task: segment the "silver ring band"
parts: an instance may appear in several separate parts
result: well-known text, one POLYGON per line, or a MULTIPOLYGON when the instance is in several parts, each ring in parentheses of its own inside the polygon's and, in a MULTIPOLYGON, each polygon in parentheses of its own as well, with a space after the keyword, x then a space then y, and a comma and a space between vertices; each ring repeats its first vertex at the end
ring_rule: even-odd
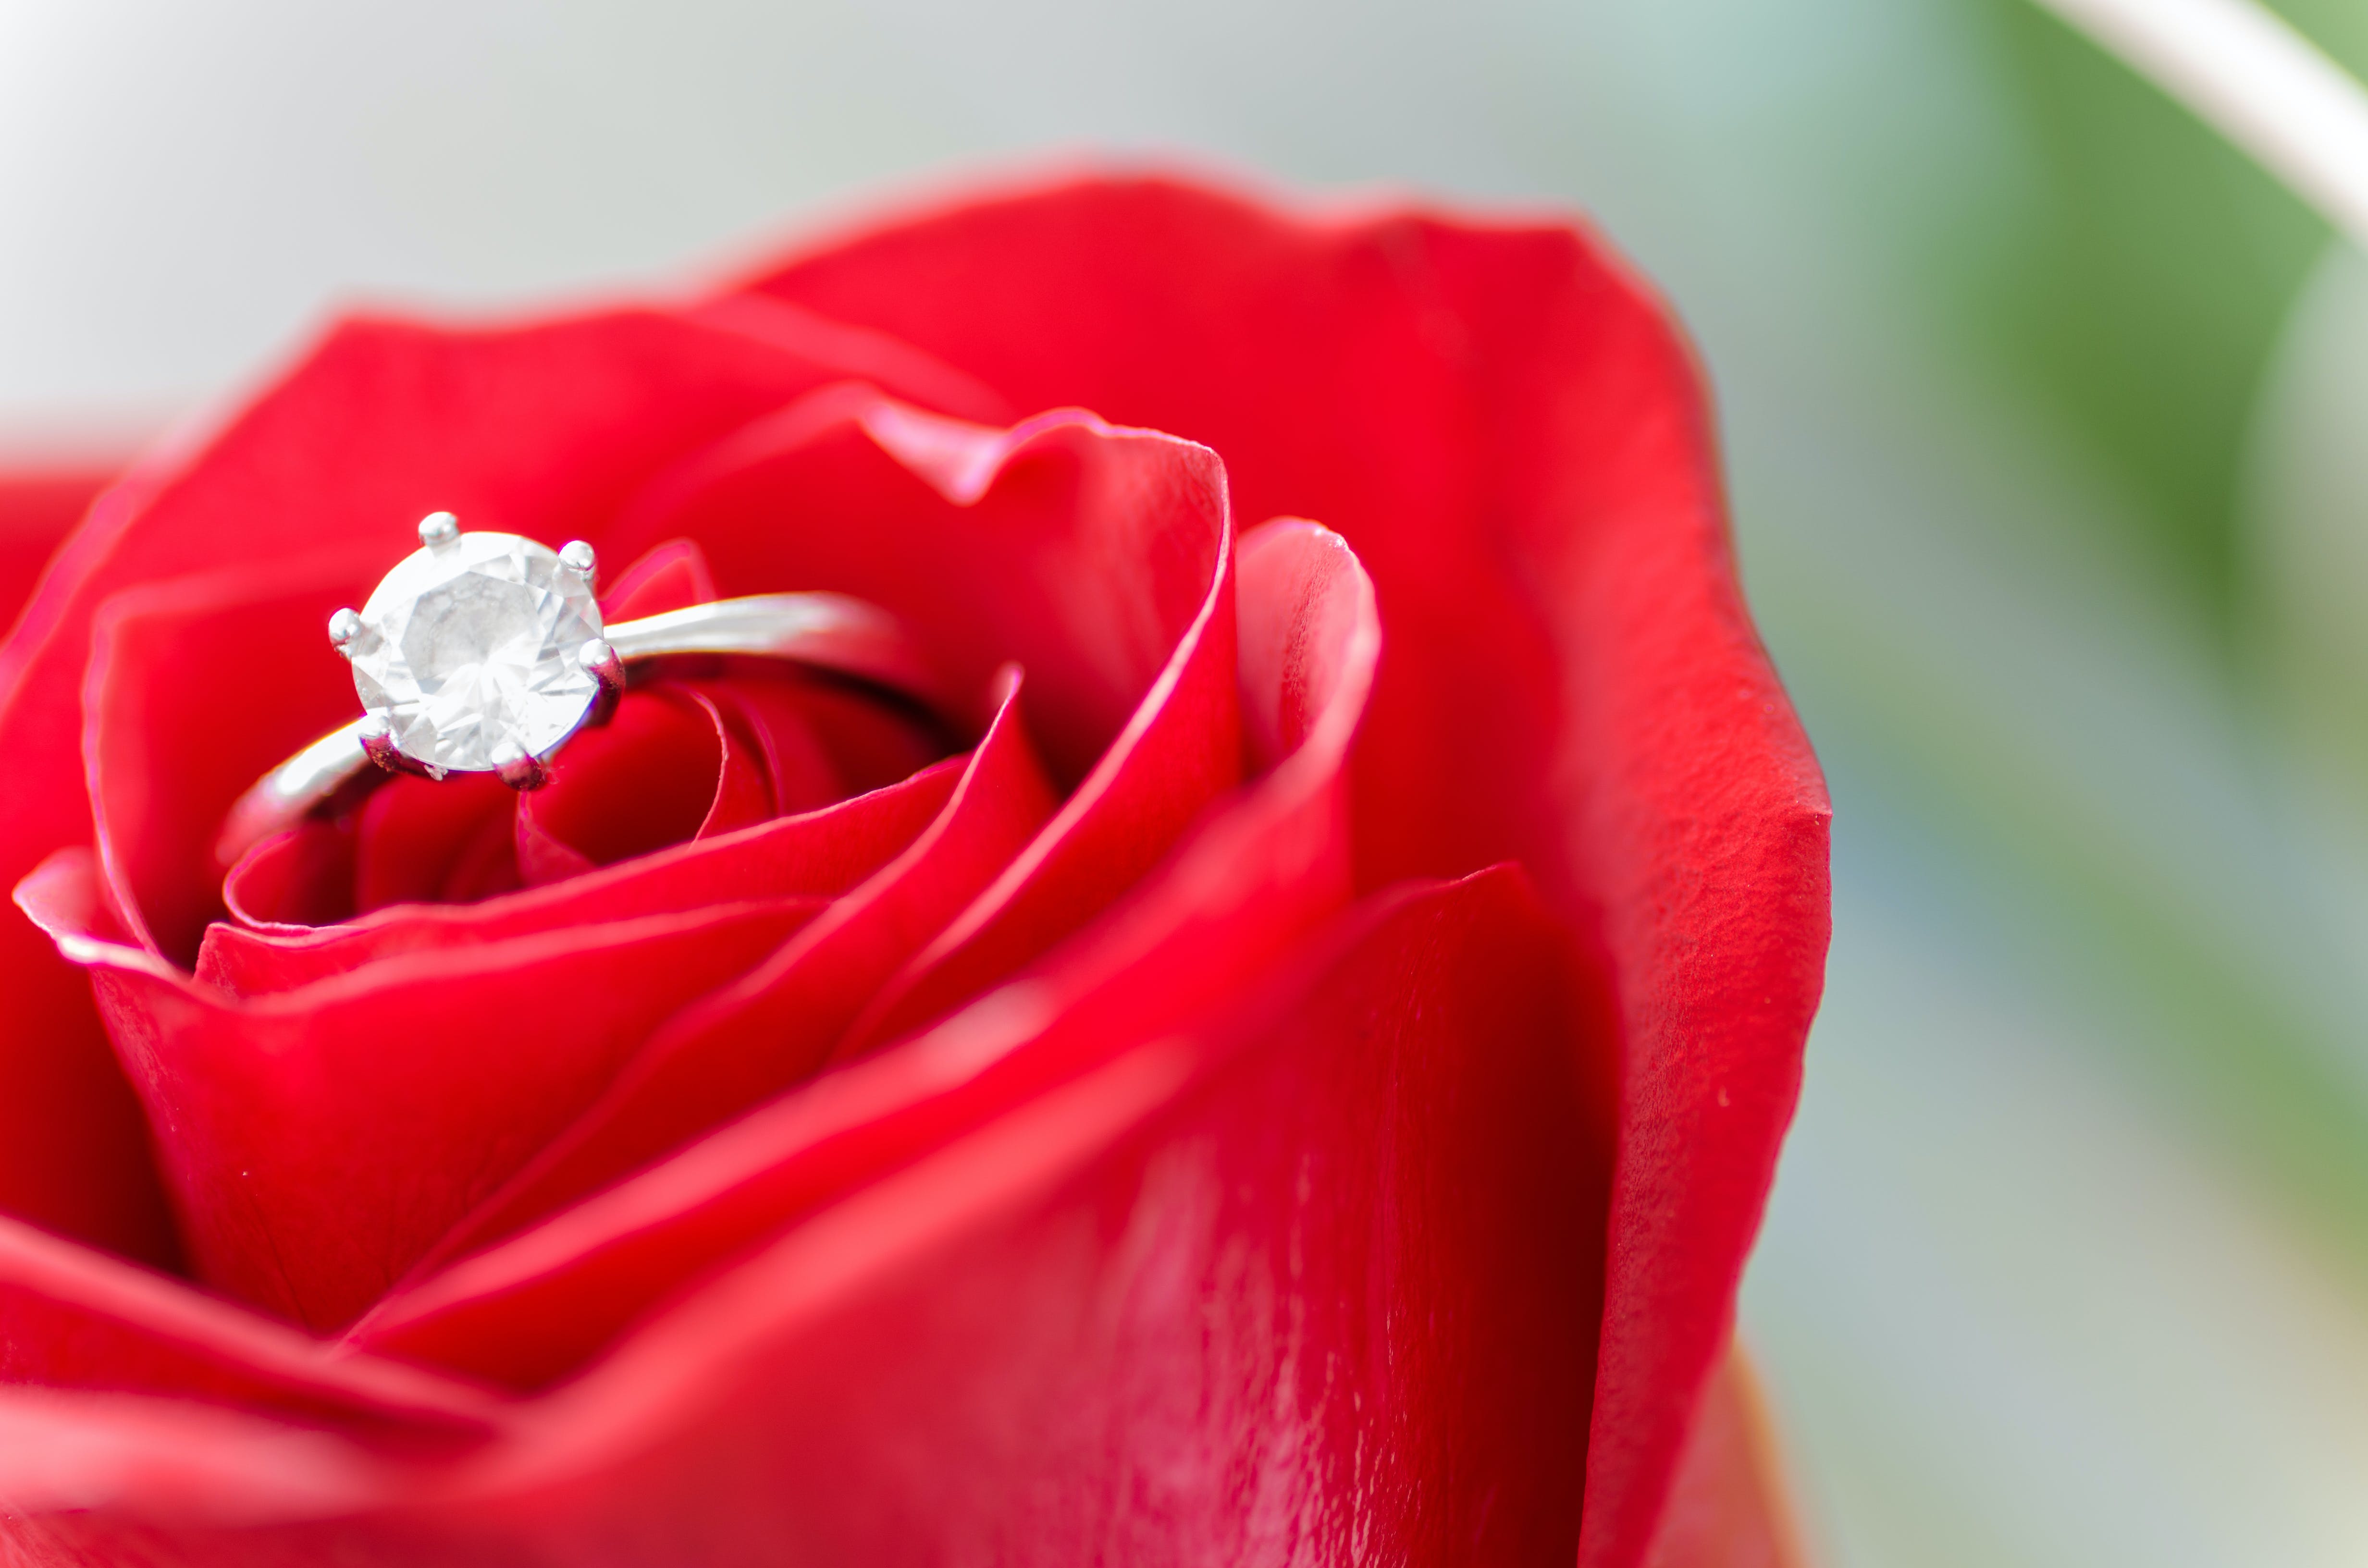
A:
MULTIPOLYGON (((941 715, 943 696, 927 665, 894 617, 863 601, 837 594, 807 591, 718 600, 609 626, 602 632, 627 676, 666 659, 700 655, 780 658, 880 686, 941 715)), ((307 817, 350 789, 403 764, 373 754, 363 738, 372 720, 367 714, 320 738, 270 771, 242 795, 226 814, 214 847, 217 863, 226 870, 256 844, 307 817)))

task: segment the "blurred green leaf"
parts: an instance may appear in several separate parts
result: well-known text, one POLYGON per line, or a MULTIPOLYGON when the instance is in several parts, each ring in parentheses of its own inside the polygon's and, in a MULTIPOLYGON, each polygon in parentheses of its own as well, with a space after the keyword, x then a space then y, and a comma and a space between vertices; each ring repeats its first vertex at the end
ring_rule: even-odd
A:
POLYGON ((2002 228, 1975 247, 1971 265, 1935 262, 1932 276, 1960 282, 1951 304, 1962 345, 2092 447, 2142 504, 2135 531, 2116 541, 2175 578, 2225 634, 2239 594, 2234 520, 2248 415, 2284 315, 2328 237, 2328 226, 2247 157, 2148 83, 2029 0, 1980 0, 1997 37, 2031 176, 2002 228))

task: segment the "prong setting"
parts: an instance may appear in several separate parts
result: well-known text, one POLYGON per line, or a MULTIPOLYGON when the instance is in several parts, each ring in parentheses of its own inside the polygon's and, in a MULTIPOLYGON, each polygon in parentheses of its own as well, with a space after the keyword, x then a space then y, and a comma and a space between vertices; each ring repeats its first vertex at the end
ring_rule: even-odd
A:
POLYGON ((599 687, 586 714, 586 724, 592 727, 603 726, 612 719, 626 686, 626 673, 621 660, 611 644, 604 638, 594 638, 585 642, 579 655, 583 667, 598 680, 599 687))
POLYGON ((561 565, 579 577, 589 586, 595 583, 597 569, 597 556, 593 545, 580 539, 566 542, 558 552, 561 565))
POLYGON ((503 782, 514 790, 522 792, 539 790, 551 781, 551 768, 546 761, 525 752, 514 744, 506 742, 495 753, 495 770, 503 782))
POLYGON ((438 511, 430 514, 421 520, 416 530, 423 545, 432 550, 439 549, 455 541, 461 533, 456 516, 449 511, 438 511))
POLYGON ((386 715, 407 755, 451 772, 495 771, 495 751, 505 741, 529 756, 547 757, 578 726, 600 694, 600 680, 578 658, 586 641, 605 636, 596 597, 586 578, 539 540, 495 530, 458 530, 448 513, 421 526, 426 547, 402 560, 383 577, 358 614, 359 631, 346 650, 362 710, 386 715))
POLYGON ((349 659, 352 655, 351 645, 362 630, 362 623, 358 611, 348 607, 340 608, 334 612, 327 624, 327 632, 332 647, 349 659))
POLYGON ((441 767, 423 762, 403 752, 394 741, 390 722, 382 713, 370 712, 360 721, 358 732, 363 752, 370 761, 384 771, 416 776, 441 781, 449 771, 441 767))

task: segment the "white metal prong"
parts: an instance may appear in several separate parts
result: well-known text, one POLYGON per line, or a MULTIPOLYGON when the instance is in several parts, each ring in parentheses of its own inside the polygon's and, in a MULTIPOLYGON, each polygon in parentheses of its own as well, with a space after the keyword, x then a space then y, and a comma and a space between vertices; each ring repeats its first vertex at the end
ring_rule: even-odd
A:
POLYGON ((585 580, 588 586, 593 583, 597 568, 597 557, 593 545, 582 540, 575 540, 564 544, 558 552, 559 560, 563 566, 585 580))
POLYGON ((551 780, 549 765, 541 759, 526 753, 513 742, 504 742, 494 753, 495 770, 503 781, 514 790, 523 792, 541 789, 551 780))
POLYGON ((621 661, 611 644, 603 638, 594 638, 586 642, 578 654, 584 668, 595 676, 599 685, 585 720, 587 726, 599 727, 608 723, 613 717, 627 684, 627 676, 621 661))
POLYGON ((449 770, 435 764, 422 762, 403 752, 394 741, 390 722, 383 713, 368 712, 358 725, 357 731, 364 755, 380 768, 392 773, 404 773, 440 781, 449 770))
POLYGON ((340 608, 334 612, 327 624, 328 638, 334 649, 348 657, 352 657, 351 643, 363 628, 358 613, 349 607, 340 608))
POLYGON ((457 517, 449 511, 438 511, 427 515, 418 525, 418 534, 423 545, 432 549, 440 548, 450 543, 459 537, 460 529, 457 517))

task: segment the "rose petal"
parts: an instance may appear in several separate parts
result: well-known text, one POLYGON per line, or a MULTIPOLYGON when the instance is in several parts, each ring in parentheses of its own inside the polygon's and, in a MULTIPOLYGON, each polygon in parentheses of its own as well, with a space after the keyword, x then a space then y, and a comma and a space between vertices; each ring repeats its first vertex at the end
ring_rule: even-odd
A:
POLYGON ((1357 761, 1360 881, 1369 887, 1408 873, 1454 874, 1510 856, 1532 869, 1550 904, 1607 953, 1623 1011, 1622 1171, 1613 1202, 1611 1292, 1589 1469, 1584 1568, 1627 1568, 1645 1550, 1702 1381, 1722 1352, 1736 1284, 1796 1094, 1802 1042, 1818 994, 1827 930, 1827 797, 1736 588, 1698 367, 1666 312, 1621 260, 1564 223, 1487 226, 1413 210, 1288 216, 1173 181, 1070 182, 910 219, 813 248, 753 286, 763 295, 894 335, 979 376, 1023 407, 1071 403, 1206 442, 1224 454, 1239 512, 1315 516, 1345 534, 1372 572, 1394 647, 1357 761))
POLYGON ((747 337, 815 364, 836 366, 841 375, 871 383, 905 400, 978 425, 1008 425, 1020 413, 988 384, 893 335, 834 320, 814 312, 781 301, 742 296, 713 300, 698 304, 686 313, 703 326, 747 337))
POLYGON ((1603 1174, 1581 1138, 1557 939, 1508 875, 1383 904, 1315 985, 1258 1020, 1145 1043, 812 1221, 633 1341, 538 1417, 569 1468, 667 1431, 670 1470, 762 1437, 780 1457, 773 1520, 824 1557, 871 1562, 1001 1549, 1045 1562, 1166 1549, 1183 1561, 1235 1562, 1285 1551, 1412 1561, 1547 1562, 1568 1557, 1576 1537, 1592 1312, 1603 1174), (757 1410, 796 1410, 794 1426, 767 1432, 757 1410))
POLYGON ((13 624, 26 606, 56 550, 98 494, 116 477, 117 467, 63 467, 0 472, 0 629, 13 624))
POLYGON ((536 885, 695 839, 712 838, 782 814, 802 814, 909 776, 937 760, 936 749, 914 722, 884 703, 796 671, 752 667, 725 679, 666 679, 628 694, 611 724, 572 740, 549 788, 518 798, 517 836, 527 885, 536 885))
POLYGON ((717 690, 717 700, 748 727, 767 758, 780 802, 802 799, 794 788, 784 737, 783 710, 794 714, 799 736, 811 735, 828 759, 840 790, 860 791, 881 788, 947 756, 951 731, 933 716, 884 699, 882 694, 825 676, 776 669, 761 681, 746 666, 717 690))
POLYGON ((501 1416, 495 1402, 446 1379, 382 1360, 332 1357, 321 1342, 161 1278, 7 1220, 0 1220, 0 1384, 35 1382, 52 1388, 148 1394, 222 1405, 330 1429, 379 1447, 446 1449, 490 1436, 501 1416))
MULTIPOLYGON (((1343 761, 1369 693, 1381 642, 1370 585, 1338 537, 1305 523, 1280 523, 1245 535, 1240 552, 1244 670, 1281 684, 1291 670, 1304 676, 1290 702, 1280 692, 1250 698, 1251 710, 1297 715, 1300 744, 1234 809, 1208 826, 1111 921, 1034 980, 997 992, 928 1035, 817 1084, 516 1240, 397 1291, 355 1331, 359 1343, 383 1344, 499 1381, 530 1385, 566 1371, 676 1286, 805 1211, 1075 1071, 1078 1054, 1155 1035, 1224 1001, 1277 963, 1342 908, 1349 890, 1343 761)), ((473 1221, 449 1239, 440 1259, 500 1233, 497 1226, 473 1221)), ((702 1080, 686 1073, 683 1093, 702 1080)))
POLYGON ((621 574, 602 596, 602 618, 609 624, 710 602, 720 597, 703 555, 695 540, 672 540, 653 546, 621 574))
MULTIPOLYGON (((812 811, 848 795, 817 743, 791 722, 773 727, 771 747, 760 745, 747 722, 748 703, 722 700, 691 683, 663 683, 650 688, 652 696, 677 687, 710 718, 721 754, 713 789, 689 838, 710 838, 786 814, 812 811), (777 806, 777 790, 787 797, 777 806)), ((548 791, 520 798, 520 814, 544 802, 548 791)), ((620 811, 639 814, 639 801, 631 797, 618 803, 620 811)), ((649 851, 633 849, 609 855, 609 863, 649 851)), ((622 847, 611 827, 606 833, 612 849, 622 847)))
POLYGON ((865 594, 898 609, 948 670, 974 669, 983 657, 1043 658, 1055 673, 1052 698, 1031 697, 1030 727, 1050 733, 1056 765, 1091 769, 1037 842, 896 977, 849 1035, 848 1051, 911 1030, 1036 957, 1099 912, 1167 851, 1189 822, 1240 777, 1231 564, 1215 461, 1201 449, 1074 415, 1045 415, 1005 434, 925 415, 849 388, 760 421, 660 485, 643 504, 640 532, 697 538, 723 575, 819 582, 865 594), (933 489, 882 483, 883 450, 933 489), (799 525, 814 513, 866 519, 860 533, 799 525), (1132 715, 1112 726, 1113 698, 1131 699, 1132 715))
POLYGON ((230 804, 262 774, 327 729, 312 715, 336 703, 352 708, 352 677, 340 660, 324 656, 323 627, 356 568, 350 551, 270 570, 248 568, 147 585, 110 598, 97 615, 85 687, 84 752, 98 850, 113 913, 133 940, 182 964, 194 960, 205 926, 224 913, 211 847, 230 804))
POLYGON ((1807 1568, 1767 1417, 1748 1358, 1739 1345, 1733 1346, 1707 1386, 1671 1485, 1669 1498, 1645 1560, 1645 1568, 1807 1568))
POLYGON ((1003 705, 939 816, 899 858, 839 901, 751 971, 678 1015, 642 1049, 598 1103, 421 1261, 423 1273, 516 1231, 811 1075, 886 977, 982 889, 1052 815, 1055 802, 1019 719, 1020 683, 1014 672, 1003 705))
MULTIPOLYGON (((0 821, 0 884, 15 885, 55 848, 88 841, 91 816, 82 772, 80 698, 92 616, 101 602, 132 585, 211 571, 262 570, 337 543, 351 544, 377 563, 353 582, 357 596, 411 546, 410 525, 428 509, 450 506, 470 522, 561 539, 582 532, 619 560, 593 526, 658 465, 809 388, 850 374, 925 398, 969 384, 915 349, 882 357, 871 332, 768 333, 715 312, 712 321, 627 311, 545 325, 457 335, 380 321, 347 324, 205 443, 161 451, 105 495, 61 553, 43 591, 0 652, 0 753, 10 760, 9 810, 0 821)), ((136 1104, 111 1060, 83 977, 28 924, 0 918, 0 994, 9 997, 12 1019, 0 1055, 0 1206, 146 1256, 170 1256, 172 1244, 136 1104)), ((350 709, 305 715, 323 733, 350 709)), ((997 409, 975 404, 958 411, 996 418, 997 409)))
POLYGON ((191 1251, 206 1278, 238 1296, 314 1326, 332 1327, 356 1316, 460 1217, 591 1101, 629 1053, 668 1013, 747 968, 818 908, 811 898, 730 905, 522 937, 456 953, 414 955, 294 991, 241 1003, 184 976, 159 959, 74 924, 92 900, 75 882, 94 875, 87 851, 65 850, 19 888, 19 903, 91 971, 98 1001, 152 1119, 191 1251))
POLYGON ((564 1560, 661 1531, 677 1561, 727 1561, 748 1541, 794 1539, 815 1562, 928 1561, 979 1555, 1052 1565, 1096 1557, 1232 1562, 1297 1551, 1316 1559, 1528 1562, 1566 1560, 1576 1541, 1606 1160, 1590 1143, 1568 1043, 1588 1028, 1563 985, 1564 942, 1511 872, 1378 898, 1245 1007, 1099 1051, 984 1123, 920 1142, 909 1163, 829 1202, 624 1342, 586 1376, 522 1410, 511 1441, 462 1462, 480 1529, 516 1529, 564 1560))
POLYGON ((1555 829, 1538 794, 1559 732, 1546 606, 1505 569, 1521 527, 1495 509, 1531 503, 1538 476, 1566 474, 1615 498, 1623 482, 1706 481, 1702 451, 1685 449, 1697 401, 1689 365, 1654 366, 1673 347, 1651 306, 1564 229, 1475 231, 1403 212, 1299 220, 1196 187, 1150 179, 1053 186, 842 238, 753 283, 751 291, 891 332, 975 373, 1026 407, 1069 403, 1208 443, 1223 456, 1238 515, 1312 517, 1347 535, 1373 574, 1400 658, 1385 673, 1359 768, 1364 881, 1464 869, 1531 847, 1521 839, 1555 829), (1540 334, 1574 327, 1595 336, 1573 346, 1540 334), (1622 451, 1642 429, 1663 444, 1622 451))
MULTIPOLYGON (((0 1541, 15 1562, 47 1563, 237 1563, 242 1567, 324 1561, 317 1549, 233 1538, 195 1540, 96 1511, 135 1498, 144 1515, 184 1517, 234 1530, 261 1517, 279 1521, 359 1506, 389 1491, 387 1469, 364 1449, 324 1434, 186 1400, 0 1386, 0 1541)), ((362 1560, 330 1547, 347 1563, 362 1560)))
POLYGON ((1227 561, 1224 472, 1214 453, 1154 431, 1119 428, 1076 411, 1055 411, 999 430, 941 418, 857 385, 824 390, 739 429, 655 480, 612 531, 621 550, 678 537, 698 541, 725 595, 798 586, 848 593, 896 613, 954 691, 983 692, 997 666, 1013 662, 1030 671, 1028 724, 1064 790, 1084 778, 1118 737, 1206 609, 1227 561))
MULTIPOLYGON (((1096 1557, 1231 1562, 1282 1554, 1510 1563, 1567 1560, 1576 1534, 1601 1167, 1589 1168, 1566 1044, 1574 1032, 1557 936, 1510 873, 1378 900, 1265 994, 1187 1033, 1133 1041, 1057 1088, 826 1208, 632 1338, 585 1379, 514 1412, 500 1437, 427 1473, 392 1471, 353 1447, 310 1451, 297 1486, 266 1441, 223 1444, 202 1490, 129 1466, 76 1466, 99 1508, 0 1526, 103 1559, 140 1546, 160 1560, 193 1563, 298 1561, 760 1561, 789 1539, 817 1563, 964 1559, 1062 1565, 1096 1557)), ((77 1411, 80 1440, 155 1456, 141 1412, 77 1411)))
MULTIPOLYGON (((1415 220, 1303 224, 1173 187, 1136 183, 999 204, 866 240, 854 272, 811 256, 787 276, 844 293, 850 316, 903 326, 1037 406, 1076 400, 1221 441, 1250 516, 1292 509, 1334 519, 1372 551, 1396 650, 1359 754, 1360 869, 1368 881, 1523 853, 1559 915, 1603 956, 1620 1007, 1621 1166, 1582 1559, 1592 1568, 1625 1567, 1644 1551, 1725 1313, 1790 1092, 1823 936, 1823 797, 1732 589, 1695 388, 1671 333, 1622 274, 1566 236, 1415 220)), ((864 1491, 828 1485, 840 1461, 894 1484, 894 1452, 864 1449, 865 1432, 958 1434, 965 1377, 1010 1365, 1003 1340, 926 1389, 936 1428, 863 1403, 795 1405, 797 1450, 703 1417, 700 1388, 726 1389, 734 1415, 755 1424, 811 1388, 853 1390, 881 1366, 928 1385, 928 1334, 1023 1334, 1041 1313, 1001 1313, 978 1288, 1019 1252, 960 1201, 1094 1140, 1093 1122, 1159 1098, 1157 1061, 1052 1101, 1022 1083, 978 1124, 998 1153, 871 1218, 916 1217, 923 1236, 971 1237, 985 1263, 907 1301, 914 1231, 857 1222, 824 1244, 803 1224, 781 1244, 828 1263, 874 1245, 889 1302, 776 1354, 783 1276, 726 1276, 750 1292, 752 1337, 730 1335, 731 1312, 667 1313, 655 1324, 692 1358, 640 1365, 704 1373, 614 1381, 618 1403, 555 1406, 570 1450, 514 1459, 479 1479, 476 1511, 440 1514, 448 1545, 582 1560, 663 1540, 672 1556, 779 1537, 780 1519, 738 1513, 750 1501, 864 1529, 962 1526, 961 1510, 865 1509, 864 1491), (514 1512, 505 1487, 525 1476, 536 1500, 514 1512), (845 1436, 813 1411, 851 1410, 845 1436)), ((1036 981, 992 995, 921 1040, 861 1062, 796 1101, 811 1108, 868 1083, 887 1117, 936 1047, 1050 1067, 1059 1052, 1012 1048, 1014 1009, 1035 994, 1088 1040, 1189 1001, 1144 977, 1191 974, 1204 1000, 1303 945, 1297 916, 1347 878, 1338 835, 1273 827, 1337 820, 1337 774, 1286 804, 1269 779, 1036 981), (1264 886, 1301 890, 1286 918, 1256 896, 1264 886)), ((1047 716, 1060 777, 1081 778, 1128 705, 1082 681, 1047 716)), ((896 1163, 939 1145, 919 1117, 904 1156, 854 1119, 872 1164, 821 1196, 824 1221, 896 1185, 896 1163)), ((1075 1496, 1060 1485, 921 1452, 917 1470, 968 1478, 997 1499, 1075 1496)), ((386 1524, 277 1538, 303 1559, 390 1554, 386 1524)), ((1284 1483, 1232 1499, 1282 1498, 1253 1518, 1292 1517, 1295 1500, 1323 1492, 1284 1463, 1249 1471, 1284 1483)), ((659 1216, 685 1214, 687 1155, 649 1175, 659 1216)), ((253 1562, 261 1535, 176 1537, 189 1550, 253 1562)), ((1113 1450, 1144 1449, 1134 1418, 1150 1400, 1101 1419, 1113 1450)), ((0 684, 0 738, 40 705, 0 684)), ((1105 1194, 1077 1234, 1102 1238, 1127 1199, 1105 1194)), ((1568 1149, 1613 1147, 1587 1119, 1584 1091, 1568 1149)), ((1179 1475, 1234 1472, 1170 1465, 1135 1489, 1155 1498, 1179 1475)), ((954 440, 937 472, 957 491, 972 472, 954 440)), ((1049 1363, 1048 1384, 1097 1342, 1081 1334, 1049 1363)), ((108 1551, 112 1516, 74 1527, 90 1551, 108 1551)), ((939 430, 924 426, 904 449, 919 470, 939 430)), ((1583 979, 1588 965, 1560 949, 1545 968, 1583 979)), ((555 1225, 529 1234, 564 1271, 555 1225)), ((1182 1338, 1169 1326, 1144 1340, 1170 1356, 1182 1338)), ((1598 1212, 1582 1172, 1575 1201, 1598 1212)), ((1237 1301, 1231 1276, 1207 1298, 1237 1301)))
POLYGON ((1228 551, 1203 607, 1151 691, 1086 779, 994 881, 890 981, 837 1044, 833 1057, 843 1059, 928 1023, 1050 949, 1127 892, 1170 850, 1190 823, 1239 780, 1243 757, 1237 684, 1235 582, 1228 551))
MULTIPOLYGON (((1019 987, 789 1103, 905 1078, 991 1082, 970 1127, 894 1126, 908 1152, 880 1165, 879 1118, 858 1118, 873 1175, 825 1186, 811 1220, 646 1329, 502 1442, 434 1486, 386 1484, 370 1516, 280 1528, 261 1522, 281 1488, 241 1449, 212 1506, 257 1505, 234 1539, 193 1523, 141 1533, 195 1561, 222 1551, 367 1554, 505 1550, 580 1560, 664 1536, 670 1556, 703 1560, 796 1533, 821 1555, 868 1561, 995 1541, 1051 1562, 1152 1535, 1222 1560, 1278 1541, 1316 1542, 1345 1519, 1395 1555, 1523 1560, 1567 1554, 1576 1516, 1589 1278, 1603 1171, 1568 1041, 1589 1037, 1563 938, 1504 872, 1362 911, 1325 958, 1260 925, 1278 888, 1345 886, 1338 769, 1376 649, 1370 592, 1332 535, 1291 524, 1246 537, 1242 556, 1245 669, 1276 671, 1278 691, 1246 703, 1278 737, 1304 723, 1303 744, 1090 944, 1048 975, 1053 1034, 1011 1051, 1031 986, 1019 987), (1152 930, 1216 951, 1237 936, 1291 978, 1248 994, 1152 930), (1294 658, 1325 626, 1348 628, 1340 658, 1294 658), (1084 969, 1101 983, 1064 1006, 1061 975, 1084 969), (1307 676, 1307 699, 1287 697, 1290 671, 1307 676)), ((39 1527, 105 1551, 142 1505, 39 1527)))
MULTIPOLYGON (((420 902, 465 903, 515 892, 524 885, 516 844, 517 793, 490 774, 433 781, 413 778, 387 779, 365 802, 348 834, 332 835, 349 848, 352 861, 346 873, 355 888, 352 903, 331 917, 339 922, 392 905, 420 902)), ((238 877, 235 869, 225 887, 225 903, 238 877)), ((298 832, 316 835, 324 829, 310 824, 298 832)), ((220 927, 209 927, 207 944, 220 927)))
POLYGON ((523 881, 531 887, 694 839, 720 818, 720 832, 769 816, 768 791, 754 759, 725 725, 714 704, 692 688, 666 685, 629 694, 609 726, 579 733, 558 761, 549 788, 517 798, 516 839, 523 881))
POLYGON ((819 673, 758 661, 745 661, 721 678, 697 683, 758 758, 776 812, 806 812, 846 795, 875 790, 938 761, 946 754, 939 726, 887 695, 819 673))
POLYGON ((239 996, 282 991, 333 978, 402 954, 478 946, 532 934, 770 896, 833 897, 858 884, 906 847, 938 812, 963 771, 958 757, 862 797, 598 869, 571 882, 523 892, 473 905, 409 904, 381 910, 333 928, 261 932, 218 925, 208 933, 196 978, 239 996))
MULTIPOLYGON (((13 1094, 0 1094, 0 1191, 12 1207, 66 1233, 108 1241, 124 1256, 168 1267, 180 1264, 181 1245, 153 1157, 145 1115, 119 1068, 79 971, 61 962, 73 986, 42 983, 44 971, 31 971, 21 988, 8 993, 10 1028, 0 1032, 0 1050, 13 1094)), ((85 860, 64 887, 51 886, 37 871, 14 890, 20 907, 29 889, 41 896, 63 928, 92 933, 109 942, 122 940, 85 850, 85 860)))
MULTIPOLYGON (((244 927, 295 932, 350 919, 358 906, 355 882, 356 822, 346 818, 336 822, 308 821, 258 843, 228 872, 222 892, 227 914, 244 927)), ((197 961, 199 973, 204 974, 214 933, 211 927, 197 961)))

